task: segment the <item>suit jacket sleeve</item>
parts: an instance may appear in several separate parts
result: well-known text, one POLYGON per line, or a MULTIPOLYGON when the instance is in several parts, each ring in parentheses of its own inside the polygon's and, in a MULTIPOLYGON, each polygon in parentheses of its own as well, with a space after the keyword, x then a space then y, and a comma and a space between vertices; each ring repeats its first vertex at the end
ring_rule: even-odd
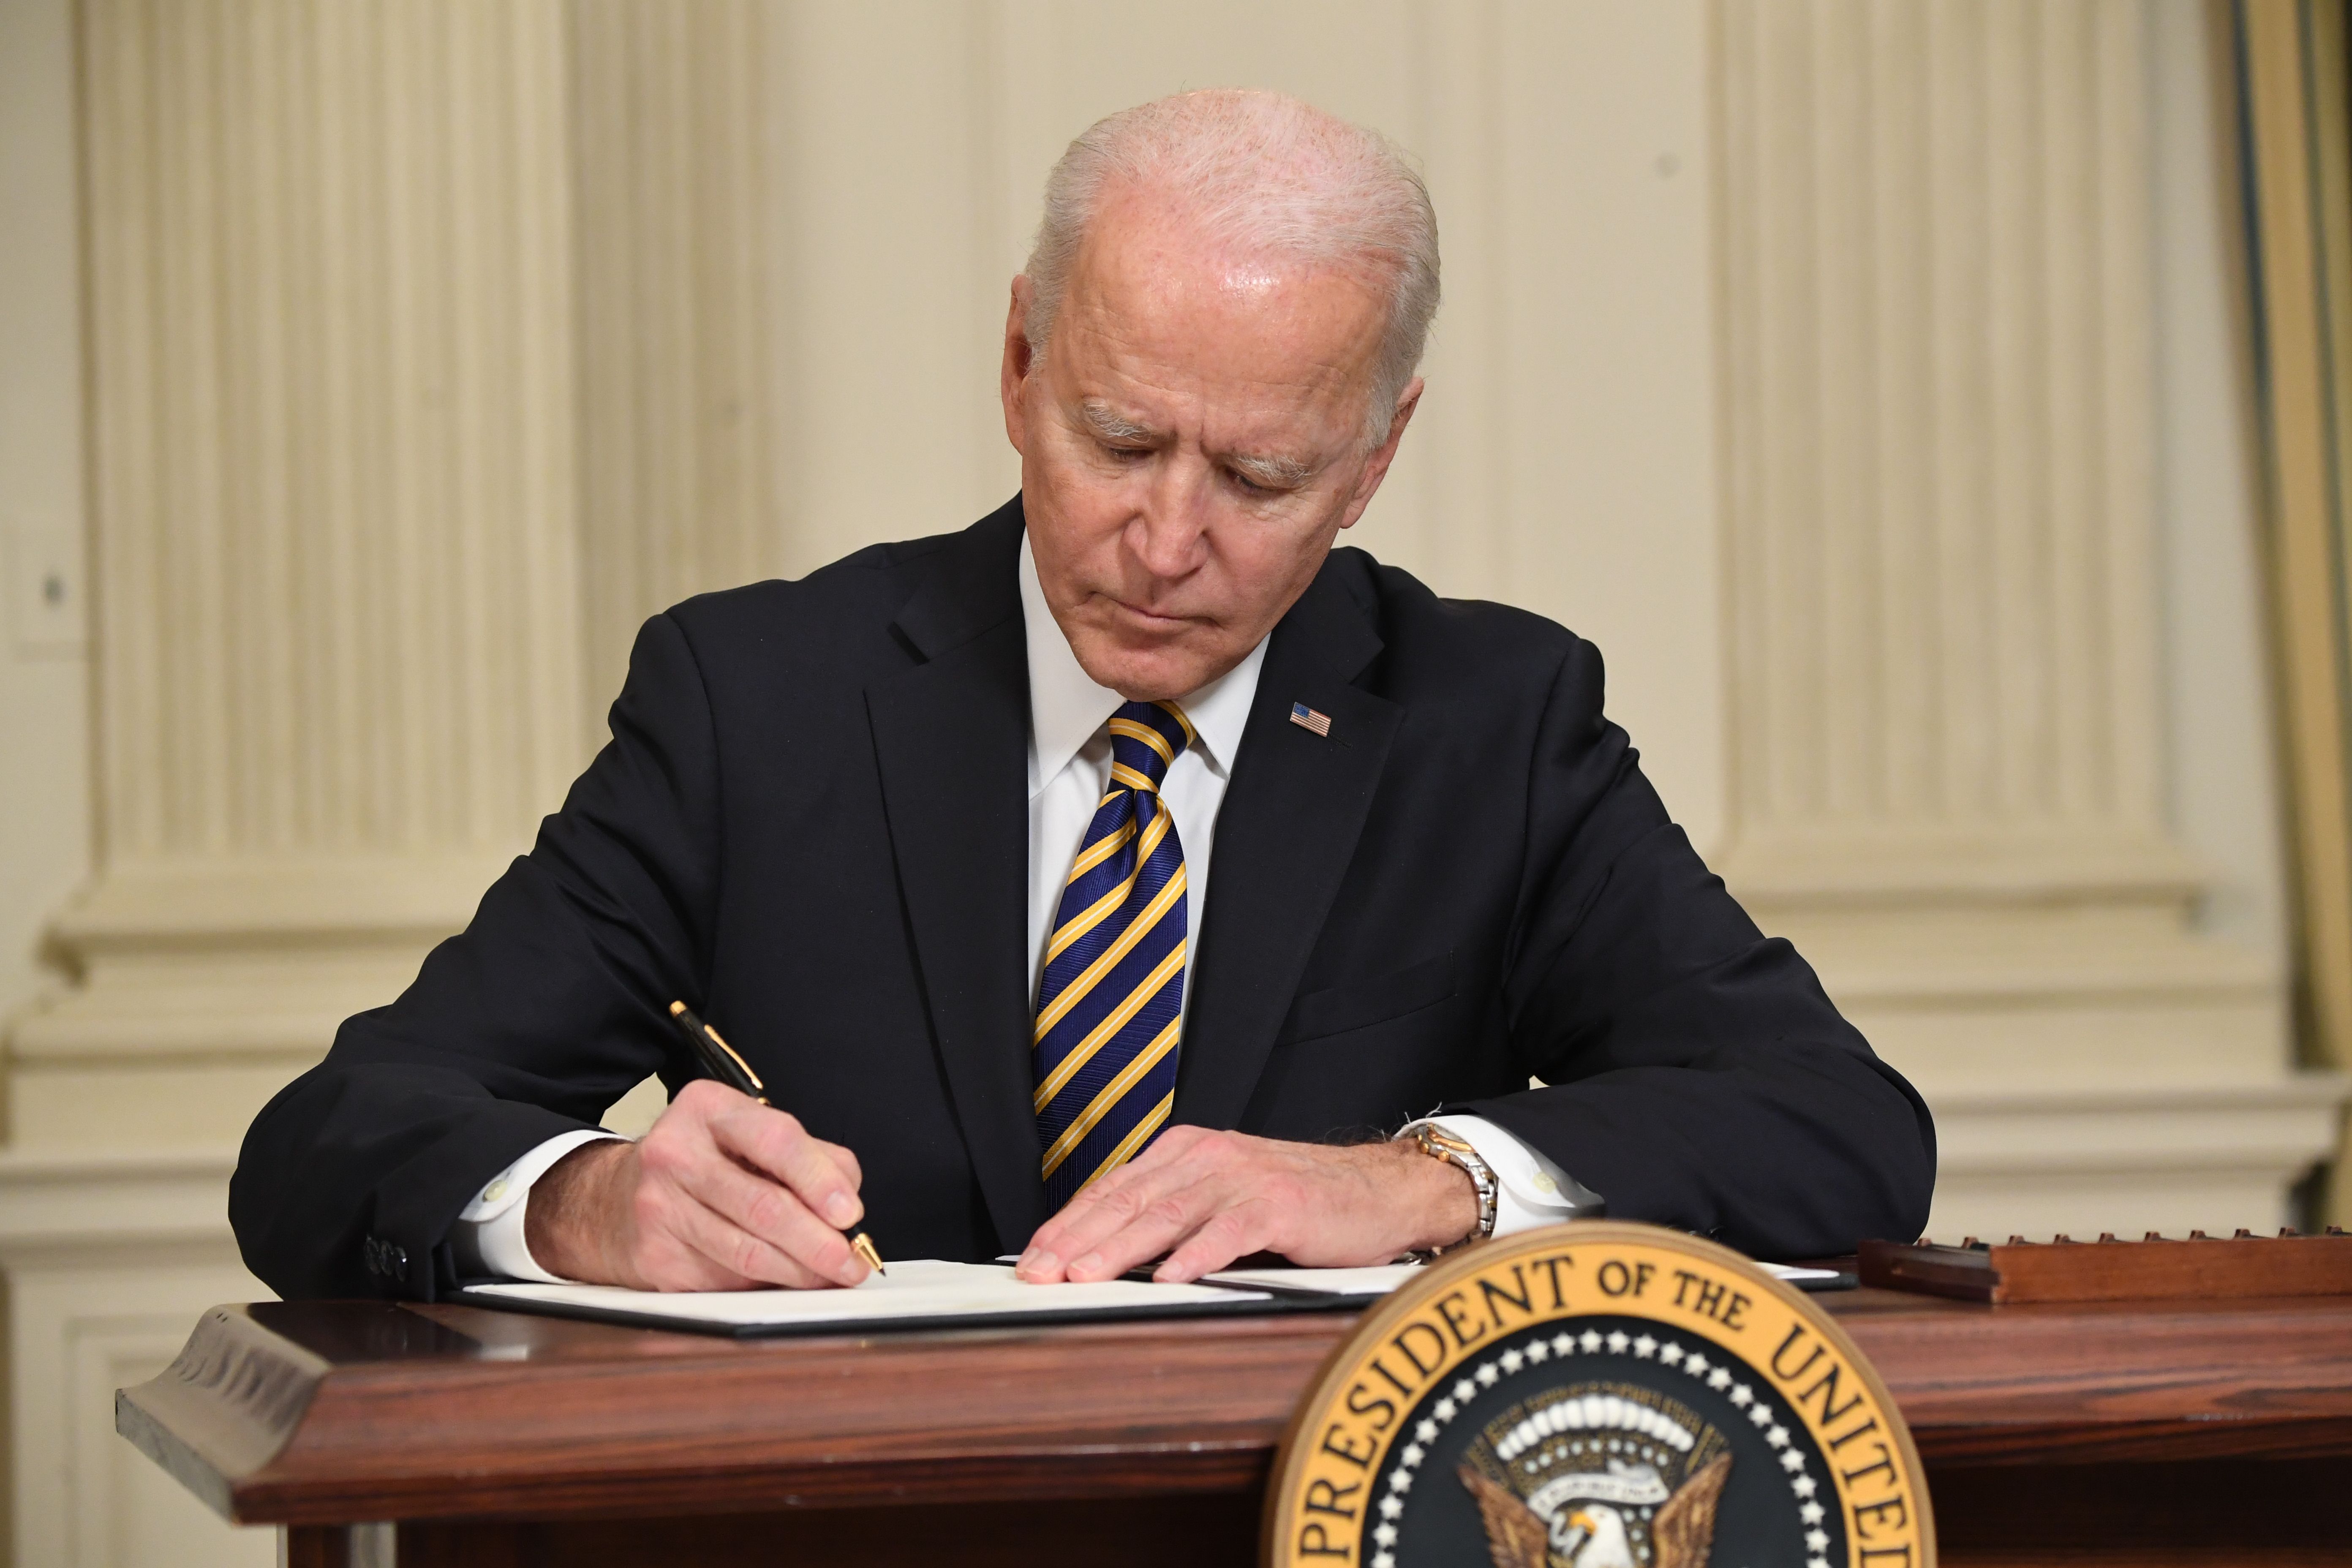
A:
POLYGON ((719 859, 716 747, 708 698, 689 645, 676 621, 663 615, 640 630, 625 685, 611 713, 612 737, 535 843, 488 891, 467 931, 438 945, 396 1002, 347 1020, 323 1061, 277 1095, 249 1129, 231 1187, 230 1214, 247 1266, 286 1298, 389 1294, 432 1297, 436 1258, 458 1212, 485 1180, 551 1135, 594 1124, 607 1106, 667 1059, 667 1000, 700 998, 719 859))
POLYGON ((1535 1146, 1607 1200, 1612 1216, 1660 1223, 1714 1237, 1755 1257, 1787 1258, 1844 1254, 1864 1237, 1915 1238, 1925 1225, 1936 1163, 1933 1123, 1924 1101, 1836 1011, 1810 967, 1786 941, 1765 938, 1700 858, 1642 773, 1625 732, 1602 718, 1602 661, 1590 643, 1575 642, 1557 677, 1538 738, 1530 784, 1528 868, 1507 958, 1505 1001, 1518 1063, 1549 1087, 1447 1107, 1484 1116, 1535 1146))

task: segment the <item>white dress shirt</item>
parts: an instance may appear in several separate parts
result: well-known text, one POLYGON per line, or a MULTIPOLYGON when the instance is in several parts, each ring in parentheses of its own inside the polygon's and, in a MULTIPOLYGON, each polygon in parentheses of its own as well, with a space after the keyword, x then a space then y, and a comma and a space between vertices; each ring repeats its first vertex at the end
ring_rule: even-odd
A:
MULTIPOLYGON (((1094 682, 1079 663, 1046 605, 1025 533, 1018 557, 1032 708, 1028 757, 1029 816, 1029 994, 1035 995, 1062 888, 1108 783, 1112 757, 1108 722, 1125 699, 1094 682)), ((1159 794, 1172 816, 1188 872, 1187 944, 1195 941, 1207 901, 1217 817, 1258 684, 1267 645, 1263 639, 1234 669, 1179 700, 1198 738, 1169 768, 1159 794)), ((544 1142, 490 1181, 463 1210, 451 1236, 462 1268, 531 1280, 557 1281, 532 1258, 523 1237, 530 1185, 573 1147, 615 1134, 583 1129, 544 1142)), ((1563 1219, 1599 1201, 1537 1151, 1484 1118, 1453 1115, 1431 1119, 1470 1144, 1496 1173, 1498 1236, 1563 1219)), ((1180 1016, 1189 1013, 1192 986, 1186 984, 1180 1016)))
MULTIPOLYGON (((1019 552, 1032 709, 1029 755, 1029 995, 1034 1002, 1063 887, 1109 783, 1112 754, 1108 722, 1126 699, 1095 683, 1076 659, 1046 605, 1025 534, 1019 552)), ((1171 816, 1187 869, 1186 920, 1188 966, 1179 1017, 1187 1016, 1192 994, 1188 959, 1205 910, 1217 816, 1255 691, 1266 648, 1263 639, 1233 670, 1178 701, 1197 732, 1196 742, 1171 763, 1158 793, 1171 816)))

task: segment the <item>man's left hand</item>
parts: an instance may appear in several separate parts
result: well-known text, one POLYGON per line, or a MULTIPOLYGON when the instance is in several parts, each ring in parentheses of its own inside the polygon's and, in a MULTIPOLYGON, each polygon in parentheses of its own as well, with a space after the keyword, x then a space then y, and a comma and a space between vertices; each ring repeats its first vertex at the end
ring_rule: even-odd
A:
POLYGON ((1189 1282, 1254 1253, 1270 1251, 1310 1268, 1382 1264, 1408 1252, 1462 1241, 1478 1224, 1478 1204, 1469 1175, 1407 1141, 1333 1146, 1281 1142, 1191 1126, 1165 1130, 1143 1155, 1088 1185, 1034 1235, 1017 1266, 1020 1279, 1039 1283, 1108 1280, 1165 1253, 1153 1277, 1162 1282, 1189 1282))

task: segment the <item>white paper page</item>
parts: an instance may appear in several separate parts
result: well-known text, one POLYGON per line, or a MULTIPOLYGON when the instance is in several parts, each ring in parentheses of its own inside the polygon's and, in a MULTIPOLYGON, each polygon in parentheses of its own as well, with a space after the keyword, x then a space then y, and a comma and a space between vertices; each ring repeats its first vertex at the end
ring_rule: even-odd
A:
POLYGON ((726 1292, 650 1292, 595 1285, 511 1283, 474 1287, 467 1294, 624 1311, 642 1316, 740 1326, 819 1324, 1079 1311, 1113 1308, 1267 1299, 1265 1294, 1203 1286, 1156 1285, 1118 1280, 1089 1284, 1032 1285, 1016 1280, 1010 1268, 932 1260, 892 1261, 887 1275, 874 1275, 856 1289, 726 1292))
POLYGON ((1407 1282, 1423 1267, 1416 1262, 1367 1267, 1326 1268, 1281 1267, 1217 1271, 1204 1278, 1233 1285, 1317 1289, 1345 1297, 1370 1298, 1385 1295, 1407 1282))
MULTIPOLYGON (((1310 1289, 1352 1298, 1370 1298, 1384 1295, 1408 1282, 1423 1266, 1406 1263, 1370 1267, 1336 1268, 1277 1268, 1218 1271, 1205 1278, 1221 1282, 1246 1286, 1310 1289)), ((1837 1278, 1835 1271, 1769 1263, 1758 1265, 1777 1279, 1792 1283, 1824 1281, 1837 1278)))
MULTIPOLYGON (((1367 1267, 1326 1268, 1286 1267, 1215 1271, 1203 1278, 1227 1285, 1318 1290, 1347 1298, 1370 1299, 1387 1294, 1407 1282, 1423 1266, 1413 1262, 1367 1267)), ((1835 1271, 1761 1262, 1758 1266, 1782 1281, 1797 1284, 1831 1280, 1839 1278, 1835 1271)))

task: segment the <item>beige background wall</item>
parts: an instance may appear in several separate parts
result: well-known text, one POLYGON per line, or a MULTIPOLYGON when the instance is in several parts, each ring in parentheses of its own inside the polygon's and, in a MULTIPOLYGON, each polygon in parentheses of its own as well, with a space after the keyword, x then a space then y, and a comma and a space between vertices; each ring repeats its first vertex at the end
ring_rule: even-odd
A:
POLYGON ((1045 166, 1094 116, 1175 88, 1239 81, 1284 88, 1383 127, 1424 160, 1444 228, 1446 288, 1421 418, 1355 540, 1451 593, 1510 599, 1565 620, 1609 654, 1612 703, 1673 808, 1770 928, 1792 933, 1879 1046, 1931 1089, 1945 1142, 1937 1232, 2280 1224, 2288 1184, 2327 1142, 2341 1084, 2288 1070, 2278 844, 2224 137, 2202 0, 1798 5, 1797 0, 804 3, 801 0, 0 0, 0 1018, 9 1019, 0 1256, 8 1277, 16 1563, 264 1562, 111 1436, 107 1392, 166 1360, 201 1305, 249 1293, 220 1213, 237 1135, 262 1097, 322 1050, 337 1018, 385 998, 528 833, 593 744, 637 619, 689 593, 971 521, 1017 483, 993 400, 998 333, 1045 166), (1978 744, 2010 761, 1988 794, 1948 763, 1978 744), (1884 678, 1936 670, 1891 705, 1884 678))
POLYGON ((2200 924, 2283 964, 2286 952, 2282 831, 2258 552, 2257 454, 2243 311, 2243 267, 2234 239, 2236 190, 2210 59, 2210 13, 2197 4, 2163 4, 2151 12, 2156 437, 2155 501, 2160 546, 2160 617, 2166 712, 2168 806, 2184 842, 2211 870, 2200 924))
POLYGON ((44 925, 89 868, 91 805, 88 768, 89 710, 79 261, 70 8, 60 0, 8 0, 0 5, 0 1013, 15 1014, 50 976, 37 962, 44 925))

